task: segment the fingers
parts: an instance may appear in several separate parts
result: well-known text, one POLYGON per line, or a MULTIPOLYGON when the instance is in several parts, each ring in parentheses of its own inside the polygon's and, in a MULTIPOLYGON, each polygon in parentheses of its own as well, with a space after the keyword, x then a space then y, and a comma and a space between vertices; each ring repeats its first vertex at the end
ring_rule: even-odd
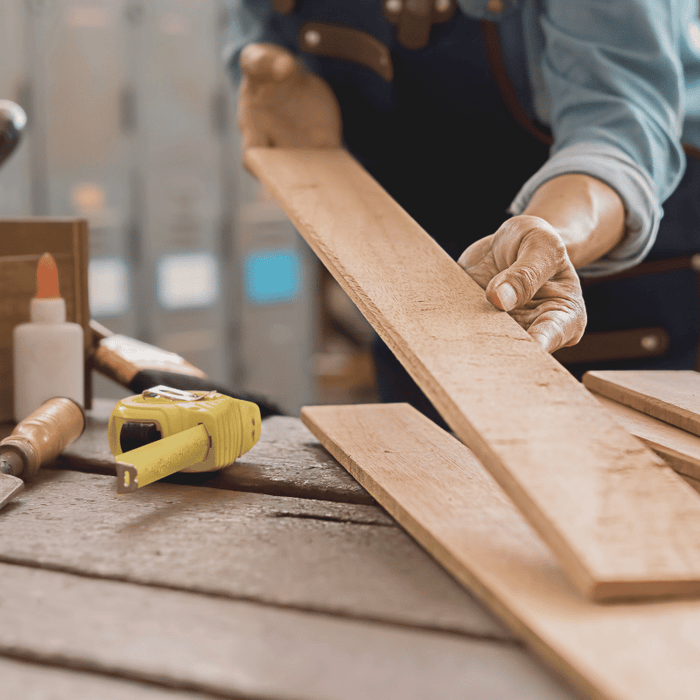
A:
POLYGON ((584 304, 573 303, 569 305, 547 310, 540 313, 527 330, 531 337, 548 353, 552 353, 563 347, 574 345, 580 340, 584 332, 586 324, 586 313, 584 304))
MULTIPOLYGON (((492 278, 486 288, 486 296, 496 307, 506 311, 522 306, 531 300, 543 285, 558 274, 576 275, 568 258, 565 246, 559 235, 552 228, 536 227, 525 231, 520 238, 513 262, 511 250, 506 257, 511 259, 499 266, 502 270, 492 278)), ((511 249, 513 245, 512 240, 506 243, 511 249)))
POLYGON ((240 66, 243 74, 254 81, 265 82, 281 82, 291 77, 295 72, 298 66, 297 61, 292 54, 282 47, 271 44, 249 44, 242 51, 240 57, 240 66))

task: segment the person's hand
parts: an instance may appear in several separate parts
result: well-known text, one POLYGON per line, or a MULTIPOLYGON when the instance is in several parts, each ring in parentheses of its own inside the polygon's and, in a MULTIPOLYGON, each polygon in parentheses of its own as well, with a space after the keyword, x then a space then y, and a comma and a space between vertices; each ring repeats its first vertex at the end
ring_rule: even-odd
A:
POLYGON ((322 79, 312 74, 287 50, 274 44, 250 44, 243 49, 240 58, 242 75, 238 104, 238 122, 241 132, 243 154, 250 147, 340 147, 342 139, 342 124, 339 105, 329 85, 322 79))
POLYGON ((485 291, 488 299, 494 306, 509 313, 546 351, 553 352, 562 347, 574 345, 580 340, 586 326, 586 312, 579 278, 569 258, 563 241, 556 229, 543 219, 535 216, 521 215, 508 219, 496 232, 472 244, 459 258, 459 264, 485 291))

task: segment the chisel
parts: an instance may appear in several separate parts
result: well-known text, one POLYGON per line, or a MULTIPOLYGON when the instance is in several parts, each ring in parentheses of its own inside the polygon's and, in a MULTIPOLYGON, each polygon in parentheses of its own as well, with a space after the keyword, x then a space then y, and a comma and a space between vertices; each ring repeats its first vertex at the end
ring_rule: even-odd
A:
POLYGON ((82 408, 69 398, 52 398, 43 404, 15 427, 12 433, 0 442, 0 508, 12 499, 22 488, 23 482, 35 475, 41 466, 51 462, 62 453, 65 448, 82 434, 85 426, 85 416, 82 408))

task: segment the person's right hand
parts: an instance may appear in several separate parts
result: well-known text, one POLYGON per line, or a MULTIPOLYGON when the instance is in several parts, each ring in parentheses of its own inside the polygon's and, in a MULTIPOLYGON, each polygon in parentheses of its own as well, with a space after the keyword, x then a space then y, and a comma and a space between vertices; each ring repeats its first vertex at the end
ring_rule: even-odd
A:
POLYGON ((238 122, 241 133, 243 154, 250 147, 305 147, 328 148, 342 146, 342 123, 339 105, 334 94, 327 82, 311 73, 288 51, 282 47, 272 44, 248 44, 243 50, 240 57, 242 76, 238 105, 238 122))

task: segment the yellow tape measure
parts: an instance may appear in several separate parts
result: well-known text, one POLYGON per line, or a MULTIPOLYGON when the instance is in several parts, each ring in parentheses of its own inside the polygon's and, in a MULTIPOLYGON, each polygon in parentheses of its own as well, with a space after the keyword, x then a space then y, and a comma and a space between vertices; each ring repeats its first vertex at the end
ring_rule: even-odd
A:
POLYGON ((118 493, 130 492, 178 471, 191 472, 214 471, 233 464, 235 460, 254 446, 260 438, 261 420, 259 408, 254 403, 237 399, 215 392, 183 391, 160 385, 133 396, 120 400, 111 414, 108 426, 108 437, 110 448, 117 462, 118 493))

